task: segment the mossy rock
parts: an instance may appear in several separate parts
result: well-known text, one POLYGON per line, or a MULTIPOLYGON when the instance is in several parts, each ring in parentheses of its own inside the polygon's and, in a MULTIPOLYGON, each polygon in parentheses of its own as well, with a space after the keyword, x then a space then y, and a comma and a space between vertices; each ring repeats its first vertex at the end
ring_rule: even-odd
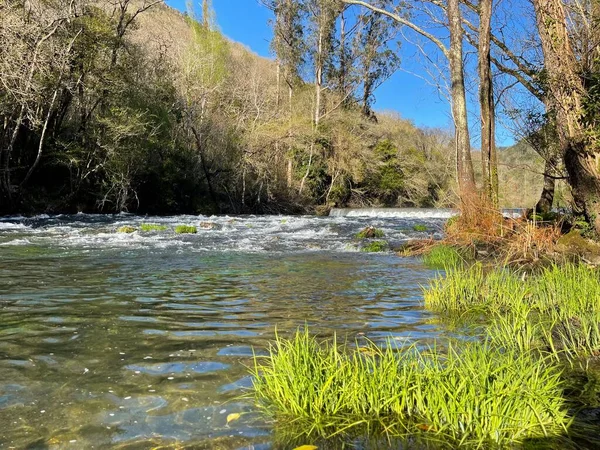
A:
POLYGON ((374 241, 370 242, 362 247, 361 250, 363 252, 384 252, 388 250, 389 246, 387 242, 382 240, 377 240, 379 241, 374 241))
POLYGON ((568 233, 560 237, 557 242, 556 247, 557 251, 569 255, 583 257, 586 260, 595 264, 600 264, 600 245, 583 237, 580 230, 574 229, 568 233))
POLYGON ((183 225, 177 225, 175 228, 175 233, 180 234, 195 234, 197 233, 197 229, 195 226, 183 225))
POLYGON ((149 223, 148 223, 141 224, 140 229, 143 232, 164 231, 165 231, 169 228, 165 225, 153 224, 149 223))
POLYGON ((133 227, 128 225, 126 225, 118 228, 117 231, 119 233, 129 233, 127 234, 134 233, 136 230, 137 229, 133 227))
POLYGON ((424 232, 428 231, 428 227, 425 225, 421 224, 417 224, 413 226, 413 230, 417 232, 424 232))
POLYGON ((384 233, 383 231, 372 226, 368 226, 359 232, 356 236, 357 239, 365 239, 380 238, 384 237, 384 233))

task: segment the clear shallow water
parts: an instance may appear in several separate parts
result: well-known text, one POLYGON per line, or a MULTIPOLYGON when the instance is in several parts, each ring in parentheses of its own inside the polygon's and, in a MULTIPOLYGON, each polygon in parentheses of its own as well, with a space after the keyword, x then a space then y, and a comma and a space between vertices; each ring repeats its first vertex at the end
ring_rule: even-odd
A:
POLYGON ((375 254, 360 253, 352 236, 369 224, 383 229, 393 247, 414 236, 437 235, 445 219, 437 211, 422 211, 419 216, 397 213, 389 217, 295 217, 281 216, 144 218, 133 216, 64 216, 0 219, 0 448, 147 448, 157 445, 176 445, 194 448, 271 448, 271 428, 240 395, 251 384, 246 367, 252 363, 252 351, 263 352, 276 331, 286 337, 305 324, 323 336, 367 337, 375 341, 426 342, 441 332, 434 318, 421 308, 421 287, 433 274, 416 259, 400 258, 391 253, 375 254), (158 223, 170 226, 165 232, 123 234, 114 232, 119 226, 158 223), (215 229, 198 229, 197 235, 176 235, 172 230, 175 224, 198 225, 211 221, 215 229), (414 224, 426 224, 430 230, 424 234, 411 231, 414 224), (243 413, 239 419, 227 424, 228 414, 243 413))

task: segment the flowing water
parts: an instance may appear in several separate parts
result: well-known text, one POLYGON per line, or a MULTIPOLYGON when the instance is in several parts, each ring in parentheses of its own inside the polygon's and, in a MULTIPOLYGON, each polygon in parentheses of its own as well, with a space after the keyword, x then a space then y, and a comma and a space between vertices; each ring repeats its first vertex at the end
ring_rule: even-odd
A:
POLYGON ((11 217, 0 219, 0 448, 150 448, 160 444, 194 448, 273 448, 272 429, 242 395, 251 384, 247 368, 252 362, 253 351, 261 355, 277 332, 286 337, 305 324, 324 337, 336 333, 351 340, 365 338, 380 342, 392 339, 399 343, 430 340, 441 332, 433 316, 421 307, 421 287, 434 274, 415 258, 399 258, 391 252, 377 254, 361 252, 354 235, 368 224, 383 229, 392 248, 413 237, 439 236, 443 222, 453 213, 447 210, 399 210, 392 213, 347 211, 330 217, 267 216, 219 217, 178 216, 165 218, 129 216, 65 216, 11 217), (167 231, 116 233, 118 226, 158 223, 168 226, 167 231), (172 230, 177 223, 198 226, 197 235, 178 235, 172 230), (415 224, 427 225, 428 232, 413 232, 415 224), (240 412, 240 417, 227 423, 228 415, 240 412))

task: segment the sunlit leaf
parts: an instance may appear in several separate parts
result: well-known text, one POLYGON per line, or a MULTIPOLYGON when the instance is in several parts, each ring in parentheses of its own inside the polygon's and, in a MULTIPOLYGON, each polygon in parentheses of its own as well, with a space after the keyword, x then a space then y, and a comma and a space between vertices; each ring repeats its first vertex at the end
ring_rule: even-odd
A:
POLYGON ((317 446, 313 445, 304 445, 297 447, 292 450, 317 450, 318 448, 317 446))
POLYGON ((239 413, 232 413, 227 416, 227 424, 240 418, 241 414, 239 413))

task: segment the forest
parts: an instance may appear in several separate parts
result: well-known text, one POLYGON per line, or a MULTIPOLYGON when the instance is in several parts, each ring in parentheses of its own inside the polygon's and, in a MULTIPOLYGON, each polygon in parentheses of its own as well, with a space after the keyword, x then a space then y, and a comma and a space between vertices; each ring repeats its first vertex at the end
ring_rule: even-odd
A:
MULTIPOLYGON (((543 39, 521 36, 522 41, 504 43, 485 27, 482 8, 466 2, 457 13, 464 15, 458 31, 450 26, 451 8, 436 2, 415 2, 414 6, 381 0, 376 2, 272 0, 263 3, 273 11, 272 59, 261 58, 241 45, 227 39, 218 29, 210 1, 204 0, 199 11, 179 12, 155 0, 54 1, 50 2, 4 0, 1 10, 0 101, 0 213, 68 212, 229 213, 325 212, 333 206, 454 206, 464 190, 473 188, 474 178, 493 202, 509 207, 533 206, 544 185, 540 208, 550 208, 555 183, 569 175, 563 158, 546 66, 527 57, 542 50, 543 39), (453 76, 451 96, 456 130, 420 129, 395 113, 372 110, 377 88, 402 66, 398 52, 407 29, 432 42, 451 70, 439 74, 453 76), (515 116, 515 132, 526 151, 516 159, 494 149, 494 107, 502 100, 492 92, 495 83, 505 90, 522 88, 544 107, 501 107, 515 116), (488 77, 489 83, 480 83, 481 117, 481 150, 473 170, 463 74, 488 77), (463 44, 484 53, 480 46, 489 46, 487 60, 480 54, 478 68, 461 56, 463 44), (430 34, 426 27, 438 24, 448 29, 430 34), (514 183, 528 186, 515 195, 514 183)), ((592 71, 594 60, 589 48, 577 48, 576 63, 587 61, 592 71)), ((585 23, 573 22, 573 33, 594 33, 585 23)), ((586 77, 587 98, 593 99, 593 77, 586 77)), ((591 102, 583 126, 593 126, 591 102)), ((591 144, 594 134, 581 130, 591 144)))

